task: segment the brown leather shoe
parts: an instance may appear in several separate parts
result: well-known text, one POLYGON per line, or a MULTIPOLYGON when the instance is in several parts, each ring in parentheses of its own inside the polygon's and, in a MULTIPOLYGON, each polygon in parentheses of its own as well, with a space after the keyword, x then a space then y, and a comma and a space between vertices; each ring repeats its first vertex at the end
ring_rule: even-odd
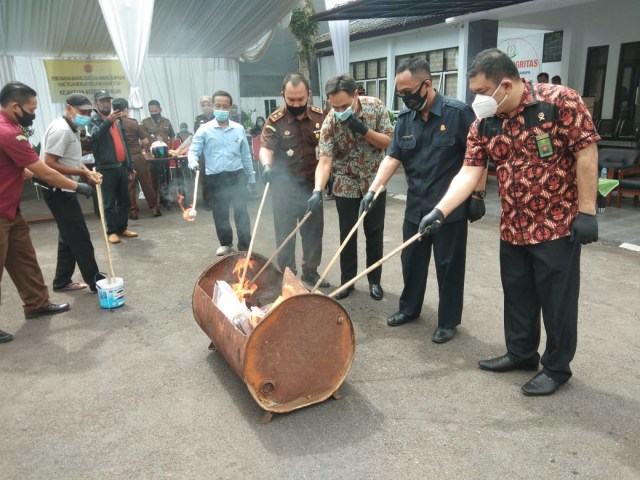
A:
POLYGON ((139 237, 137 233, 127 229, 120 233, 122 234, 119 235, 129 238, 139 237))
POLYGON ((110 234, 108 238, 108 241, 113 244, 116 244, 121 242, 119 235, 115 234, 110 234))

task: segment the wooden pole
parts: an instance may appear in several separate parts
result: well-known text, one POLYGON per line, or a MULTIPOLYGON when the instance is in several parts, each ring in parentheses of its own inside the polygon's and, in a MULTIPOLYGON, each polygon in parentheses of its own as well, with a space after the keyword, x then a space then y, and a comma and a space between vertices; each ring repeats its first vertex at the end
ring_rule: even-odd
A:
MULTIPOLYGON (((360 216, 355 224, 342 243, 337 251, 332 258, 329 263, 320 276, 317 282, 311 291, 311 293, 316 292, 320 285, 326 277, 328 273, 353 235, 357 230, 362 223, 368 211, 364 211, 360 216)), ((375 193, 372 203, 376 200, 379 195, 384 189, 384 185, 381 185, 375 193)))
POLYGON ((262 199, 258 210, 256 219, 253 230, 251 239, 244 266, 242 275, 240 281, 240 286, 244 285, 246 274, 252 251, 256 233, 259 223, 261 216, 262 211, 270 184, 270 182, 266 184, 263 193, 262 199))
POLYGON ((197 196, 199 180, 200 171, 199 168, 196 172, 195 179, 193 202, 191 208, 192 211, 196 211, 197 196))
POLYGON ((110 245, 108 239, 105 217, 103 199, 101 184, 97 184, 96 188, 98 199, 98 204, 102 228, 106 249, 109 268, 108 284, 113 283, 115 275, 110 250, 110 245))
MULTIPOLYGON (((419 240, 424 234, 418 232, 413 236, 402 244, 397 247, 392 251, 386 255, 381 259, 353 278, 328 295, 331 299, 332 298, 339 293, 348 288, 357 282, 361 278, 370 272, 376 269, 390 258, 417 240, 419 240)), ((425 234, 429 233, 426 230, 425 234)))
POLYGON ((284 247, 298 231, 306 221, 310 217, 313 212, 309 211, 305 215, 299 222, 298 224, 285 240, 281 244, 273 254, 267 261, 261 269, 254 277, 251 281, 250 285, 254 284, 260 275, 262 274, 284 247))

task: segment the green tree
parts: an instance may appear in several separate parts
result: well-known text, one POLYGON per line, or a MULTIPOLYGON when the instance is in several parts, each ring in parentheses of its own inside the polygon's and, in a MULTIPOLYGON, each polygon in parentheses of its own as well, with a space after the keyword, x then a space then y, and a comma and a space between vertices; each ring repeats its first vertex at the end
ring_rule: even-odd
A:
POLYGON ((293 10, 289 28, 297 43, 297 52, 299 67, 299 72, 309 79, 311 70, 311 59, 315 50, 314 43, 318 28, 317 22, 311 21, 310 18, 315 12, 311 0, 305 0, 304 6, 297 8, 293 10))

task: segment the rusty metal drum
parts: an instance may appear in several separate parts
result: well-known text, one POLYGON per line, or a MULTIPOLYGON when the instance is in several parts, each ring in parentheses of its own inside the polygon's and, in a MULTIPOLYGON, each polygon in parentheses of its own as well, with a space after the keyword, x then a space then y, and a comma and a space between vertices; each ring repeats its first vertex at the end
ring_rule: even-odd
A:
MULTIPOLYGON (((207 267, 195 284, 192 301, 194 318, 231 368, 243 381, 259 406, 268 412, 283 413, 324 401, 336 392, 347 376, 355 354, 355 340, 353 328, 349 315, 337 301, 321 294, 302 293, 288 297, 269 311, 262 321, 246 336, 234 326, 214 304, 212 298, 215 282, 220 279, 232 284, 238 279, 232 272, 237 262, 245 256, 247 252, 236 252, 219 259, 207 267)), ((249 299, 254 305, 261 306, 271 303, 280 295, 284 275, 270 265, 257 280, 257 290, 249 299)), ((252 254, 254 273, 264 266, 268 259, 258 254, 252 254)))

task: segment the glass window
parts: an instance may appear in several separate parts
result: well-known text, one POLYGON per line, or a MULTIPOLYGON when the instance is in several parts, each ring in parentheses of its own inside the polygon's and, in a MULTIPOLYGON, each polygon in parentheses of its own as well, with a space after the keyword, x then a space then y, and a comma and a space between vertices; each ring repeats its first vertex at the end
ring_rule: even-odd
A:
POLYGON ((354 65, 355 69, 355 74, 354 78, 357 80, 362 80, 366 78, 366 64, 363 62, 359 62, 354 65))
POLYGON ((386 58, 379 60, 379 77, 382 78, 386 78, 387 74, 387 62, 386 58))
POLYGON ((378 78, 378 61, 376 60, 372 60, 367 62, 367 74, 366 78, 378 78))
POLYGON ((444 51, 445 59, 445 64, 444 66, 446 70, 457 70, 458 66, 458 48, 449 48, 444 51))
POLYGON ((366 82, 365 87, 366 96, 378 97, 377 84, 377 80, 371 80, 366 82))
POLYGON ((455 98, 457 94, 458 77, 458 73, 457 72, 453 73, 449 73, 445 76, 444 89, 443 94, 455 98))
POLYGON ((442 71, 444 68, 444 59, 443 50, 436 50, 434 51, 428 52, 428 61, 430 65, 432 71, 442 71))
POLYGON ((387 87, 387 81, 386 79, 384 80, 379 80, 378 87, 379 92, 378 98, 381 99, 386 105, 387 87))

